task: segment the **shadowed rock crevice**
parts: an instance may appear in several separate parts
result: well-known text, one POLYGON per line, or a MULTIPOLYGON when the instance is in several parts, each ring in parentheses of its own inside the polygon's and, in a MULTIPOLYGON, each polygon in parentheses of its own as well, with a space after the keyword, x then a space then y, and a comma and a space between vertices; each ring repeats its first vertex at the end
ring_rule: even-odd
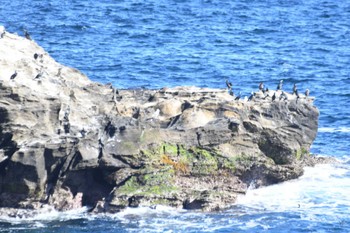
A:
POLYGON ((280 165, 292 163, 294 162, 294 158, 292 156, 292 152, 287 145, 284 145, 282 139, 281 141, 279 137, 273 136, 276 134, 273 132, 267 132, 263 134, 262 138, 259 142, 258 145, 260 150, 268 157, 272 159, 277 164, 282 164, 280 165))
POLYGON ((7 159, 11 157, 18 149, 17 144, 13 139, 13 133, 9 131, 7 125, 8 125, 10 121, 9 117, 9 113, 6 107, 1 107, 0 105, 0 172, 4 172, 4 167, 6 167, 7 161, 7 159))
POLYGON ((105 197, 110 193, 114 186, 109 184, 104 180, 103 176, 103 172, 99 169, 88 169, 90 170, 78 171, 74 171, 69 173, 64 181, 62 186, 68 187, 75 196, 78 193, 83 193, 81 206, 87 206, 94 207, 98 201, 105 197))
POLYGON ((3 133, 2 131, 2 127, 0 127, 0 150, 2 150, 2 154, 3 158, 5 156, 9 158, 15 153, 18 149, 16 142, 12 140, 14 135, 8 132, 3 133))

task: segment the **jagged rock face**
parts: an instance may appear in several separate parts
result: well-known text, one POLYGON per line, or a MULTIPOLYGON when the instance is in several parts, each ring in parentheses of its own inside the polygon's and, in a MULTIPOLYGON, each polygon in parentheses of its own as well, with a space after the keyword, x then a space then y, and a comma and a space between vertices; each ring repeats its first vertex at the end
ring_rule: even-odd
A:
MULTIPOLYGON (((305 160, 312 164, 308 155, 309 148, 316 136, 319 112, 312 104, 312 99, 287 94, 288 100, 272 100, 273 90, 266 96, 259 92, 252 101, 236 100, 224 90, 184 87, 156 90, 118 90, 111 86, 94 83, 78 71, 58 64, 35 42, 7 33, 0 42, 0 207, 13 207, 39 208, 41 204, 47 203, 62 211, 87 205, 97 211, 117 211, 128 206, 163 204, 190 209, 216 210, 233 205, 237 195, 245 193, 249 185, 259 186, 272 184, 299 177, 305 160), (13 79, 9 79, 16 70, 17 76, 13 79), (34 54, 40 55, 34 59, 34 54), (41 77, 35 78, 40 73, 41 77)), ((276 95, 282 95, 279 90, 276 95)))

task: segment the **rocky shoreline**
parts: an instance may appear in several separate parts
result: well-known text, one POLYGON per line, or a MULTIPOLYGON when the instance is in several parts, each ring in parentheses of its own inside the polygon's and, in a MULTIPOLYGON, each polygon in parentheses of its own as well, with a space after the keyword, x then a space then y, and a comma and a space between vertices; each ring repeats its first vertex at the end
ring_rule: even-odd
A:
POLYGON ((272 100, 273 95, 280 96, 282 91, 268 91, 269 96, 258 90, 251 101, 234 99, 225 89, 216 89, 189 87, 164 88, 159 90, 119 90, 109 84, 103 85, 91 81, 78 70, 58 64, 46 51, 31 40, 6 32, 0 41, 0 208, 37 209, 48 205, 61 211, 89 206, 92 212, 117 212, 127 207, 150 206, 160 204, 180 208, 210 211, 223 209, 233 205, 238 195, 244 194, 250 186, 258 187, 295 179, 303 174, 303 168, 327 160, 309 155, 309 149, 317 134, 319 110, 313 105, 313 99, 300 94, 300 98, 284 91, 287 98, 272 100))

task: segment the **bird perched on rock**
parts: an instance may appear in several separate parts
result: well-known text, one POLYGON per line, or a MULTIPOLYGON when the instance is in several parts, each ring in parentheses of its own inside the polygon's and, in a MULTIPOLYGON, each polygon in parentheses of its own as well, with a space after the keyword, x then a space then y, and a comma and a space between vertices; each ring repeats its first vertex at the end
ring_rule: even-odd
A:
POLYGON ((235 100, 239 100, 241 97, 241 92, 239 92, 239 96, 238 94, 235 98, 235 100))
POLYGON ((267 86, 265 90, 264 88, 262 91, 265 95, 266 93, 266 96, 269 96, 269 90, 267 86))
POLYGON ((31 40, 30 34, 29 34, 27 30, 24 29, 24 35, 26 39, 31 40))
POLYGON ((248 101, 252 101, 255 95, 254 91, 253 93, 252 91, 251 94, 249 98, 248 97, 248 101))
POLYGON ((41 71, 35 76, 34 80, 39 79, 43 76, 43 72, 41 71))
POLYGON ((264 87, 261 91, 265 94, 268 90, 267 86, 265 90, 264 87))
POLYGON ((263 91, 264 97, 263 99, 267 99, 265 98, 270 97, 270 92, 269 94, 268 87, 267 89, 263 91))
POLYGON ((231 90, 233 85, 232 84, 232 83, 227 80, 226 81, 226 85, 229 90, 231 90))
POLYGON ((11 75, 10 79, 12 80, 15 79, 17 75, 17 71, 15 71, 15 73, 11 75))
POLYGON ((87 131, 83 128, 80 132, 82 138, 85 138, 87 131))
POLYGON ((230 95, 233 96, 234 96, 234 93, 232 89, 230 89, 229 92, 230 95))
POLYGON ((274 101, 276 98, 276 93, 275 91, 272 97, 272 101, 274 101))
POLYGON ((309 89, 306 89, 305 94, 306 97, 310 96, 309 95, 309 89))
POLYGON ((293 89, 293 94, 297 94, 297 88, 296 84, 294 84, 293 89))
POLYGON ((298 103, 298 101, 300 98, 298 91, 299 90, 296 90, 296 94, 297 98, 296 99, 296 103, 298 103))
POLYGON ((277 87, 277 90, 282 90, 283 84, 283 80, 280 80, 280 81, 277 87))
POLYGON ((0 26, 0 38, 3 38, 6 32, 5 27, 4 26, 0 26))
POLYGON ((262 82, 260 82, 259 86, 259 90, 263 92, 264 92, 264 83, 262 82))
POLYGON ((282 99, 287 100, 288 99, 287 94, 286 96, 285 92, 282 91, 282 92, 279 98, 281 101, 282 99))

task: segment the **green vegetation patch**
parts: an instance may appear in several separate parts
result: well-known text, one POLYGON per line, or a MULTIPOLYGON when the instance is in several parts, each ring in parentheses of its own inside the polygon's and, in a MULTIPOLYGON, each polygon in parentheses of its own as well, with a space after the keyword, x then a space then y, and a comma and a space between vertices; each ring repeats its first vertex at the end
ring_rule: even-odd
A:
POLYGON ((304 156, 310 156, 310 152, 306 149, 303 147, 299 148, 301 149, 295 151, 295 156, 297 160, 301 160, 304 156))
POLYGON ((229 158, 225 159, 222 163, 222 168, 225 169, 226 169, 232 172, 233 174, 236 170, 237 166, 237 161, 233 158, 229 158))
POLYGON ((191 171, 192 174, 205 175, 207 175, 216 174, 219 168, 219 158, 217 153, 213 151, 211 151, 201 148, 194 148, 196 147, 189 149, 189 154, 186 159, 190 160, 192 164, 191 171))
POLYGON ((124 185, 118 188, 118 193, 121 194, 131 195, 135 195, 135 194, 148 196, 153 195, 160 195, 178 191, 177 188, 173 185, 174 181, 174 171, 171 169, 161 171, 153 171, 153 173, 149 173, 136 176, 132 176, 124 185))
POLYGON ((172 168, 176 173, 180 172, 180 174, 203 175, 216 175, 220 169, 224 169, 234 173, 238 165, 246 167, 251 165, 254 161, 255 157, 247 155, 243 153, 234 157, 228 158, 220 154, 220 152, 212 148, 194 147, 186 148, 186 146, 167 143, 157 144, 154 148, 142 151, 142 155, 147 162, 146 164, 156 167, 165 167, 172 168))

